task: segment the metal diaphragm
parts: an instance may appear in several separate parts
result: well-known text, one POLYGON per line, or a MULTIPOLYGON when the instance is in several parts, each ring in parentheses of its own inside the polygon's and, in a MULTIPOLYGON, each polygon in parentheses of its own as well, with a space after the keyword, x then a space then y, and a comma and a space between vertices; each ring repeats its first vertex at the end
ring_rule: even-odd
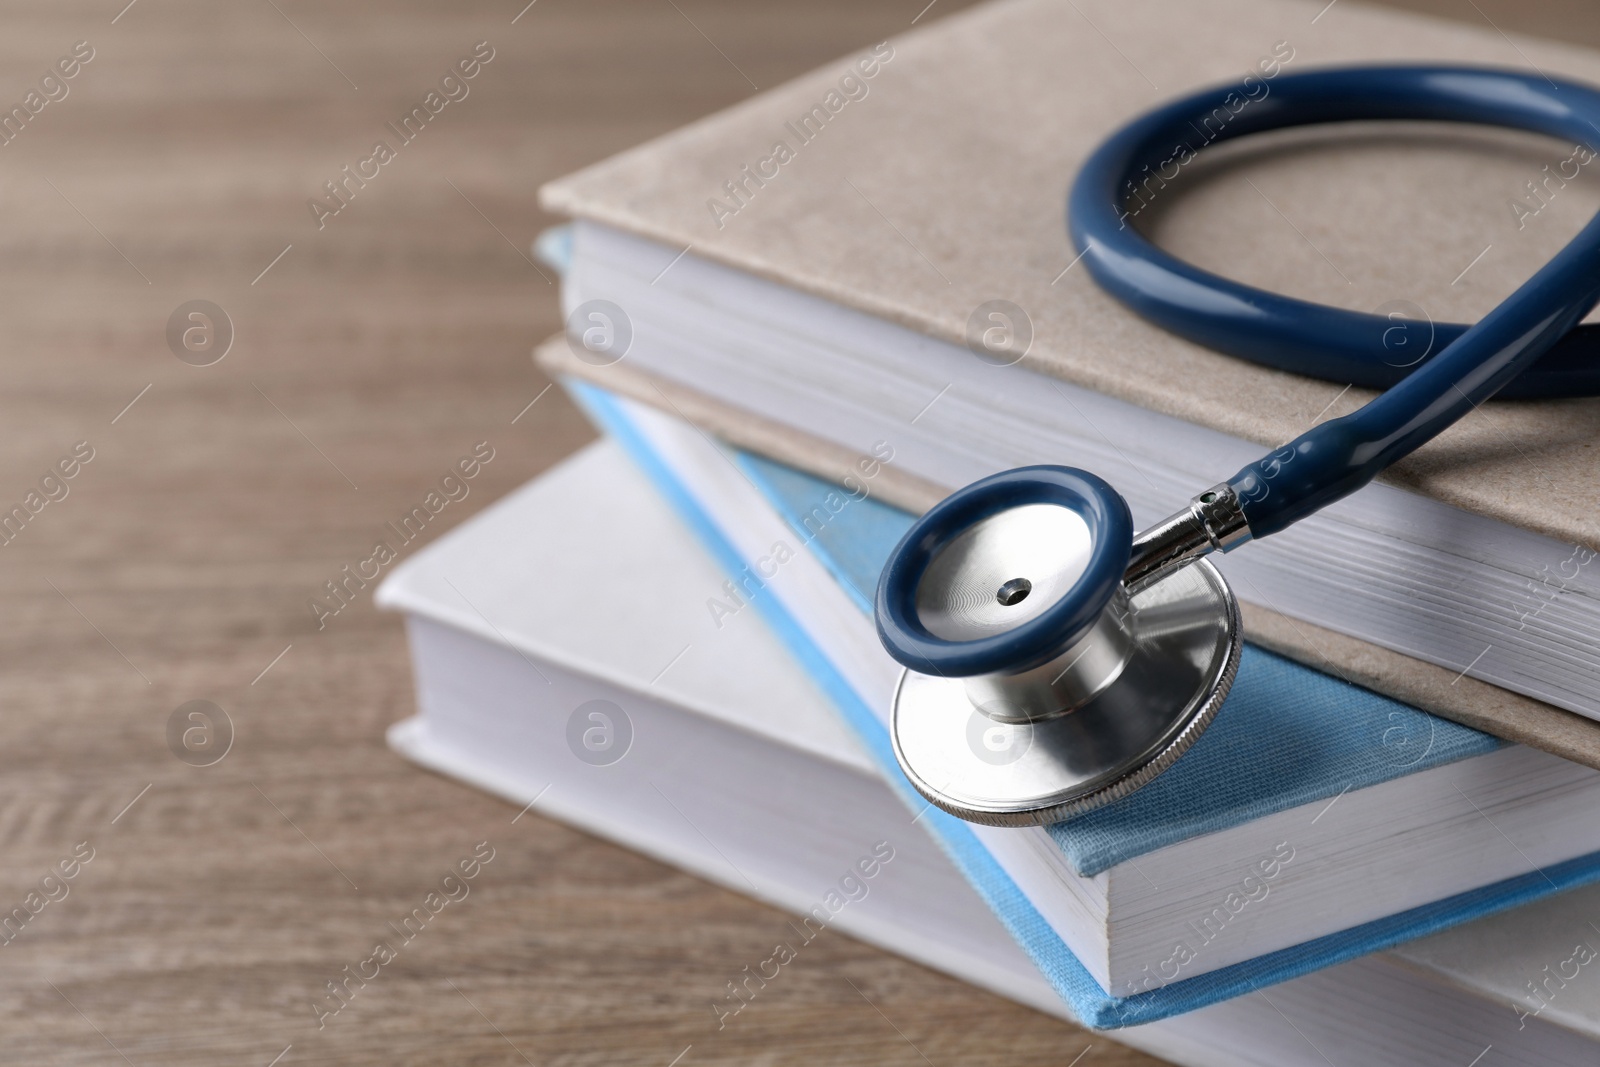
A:
POLYGON ((877 628, 887 650, 905 667, 892 708, 891 732, 896 759, 916 789, 937 807, 967 820, 998 825, 1046 824, 1111 802, 1158 776, 1191 746, 1221 707, 1237 669, 1243 639, 1238 606, 1222 575, 1202 555, 1240 543, 1248 535, 1226 485, 1201 495, 1185 510, 1134 538, 1127 504, 1106 482, 1087 472, 1054 465, 1009 470, 971 484, 931 509, 907 532, 883 572, 877 595, 877 628))
POLYGON ((936 806, 971 822, 1008 826, 1047 824, 1099 807, 1132 792, 1169 767, 1195 742, 1222 705, 1238 667, 1243 636, 1237 603, 1222 576, 1209 561, 1198 559, 1125 596, 1125 615, 1107 620, 1106 630, 1066 648, 1060 657, 1020 675, 949 678, 904 671, 895 695, 890 728, 896 757, 915 789, 936 806), (1050 709, 1040 690, 1071 693, 1076 689, 1080 703, 1050 709))

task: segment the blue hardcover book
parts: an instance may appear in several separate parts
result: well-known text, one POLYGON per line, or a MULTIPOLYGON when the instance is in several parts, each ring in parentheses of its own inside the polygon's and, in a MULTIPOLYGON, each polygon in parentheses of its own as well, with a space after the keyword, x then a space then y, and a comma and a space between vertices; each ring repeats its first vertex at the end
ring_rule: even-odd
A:
POLYGON ((933 808, 914 792, 895 764, 883 719, 896 668, 876 644, 870 600, 880 566, 913 518, 872 498, 871 477, 892 455, 868 456, 840 485, 722 445, 675 417, 584 383, 565 384, 601 428, 618 440, 725 568, 729 578, 704 605, 720 626, 765 620, 817 681, 908 804, 909 818, 933 834, 1081 1021, 1096 1028, 1124 1027, 1184 1013, 1469 920, 1600 879, 1600 827, 1583 815, 1600 799, 1600 773, 1463 727, 1249 645, 1225 707, 1196 746, 1151 785, 1111 805, 1047 828, 1011 829, 970 825, 933 808))

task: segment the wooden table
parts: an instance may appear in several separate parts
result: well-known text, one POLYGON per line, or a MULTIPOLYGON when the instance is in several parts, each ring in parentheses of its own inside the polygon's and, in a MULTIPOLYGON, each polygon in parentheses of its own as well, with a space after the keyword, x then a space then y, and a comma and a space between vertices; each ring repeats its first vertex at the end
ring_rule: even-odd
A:
MULTIPOLYGON (((413 710, 401 625, 371 608, 370 589, 321 629, 307 603, 476 442, 491 441, 498 458, 434 527, 449 528, 591 438, 593 431, 529 363, 529 347, 558 327, 554 285, 524 254, 547 219, 533 200, 538 184, 907 27, 924 1, 877 5, 689 0, 583 5, 564 0, 394 4, 161 0, 10 4, 0 33, 0 100, 18 102, 78 40, 94 54, 0 153, 0 505, 38 505, 0 553, 0 762, 0 910, 37 909, 0 953, 0 1060, 23 1063, 305 1064, 1036 1063, 1135 1064, 1155 1061, 837 935, 825 936, 786 982, 720 1034, 708 1006, 734 965, 759 957, 785 928, 782 914, 536 816, 407 765, 383 746, 384 728, 413 710), (465 902, 448 909, 320 1028, 312 1005, 481 840, 497 851, 465 902), (456 100, 319 225, 307 201, 370 154, 373 143, 481 40, 494 54, 456 100), (210 767, 180 761, 168 740, 176 709, 195 699, 215 702, 232 722, 231 749, 210 767), (193 299, 221 306, 234 336, 221 362, 168 345, 168 318, 193 299), (93 458, 27 496, 80 441, 93 458), (75 851, 94 856, 69 883, 40 882, 75 851)), ((1600 21, 1577 1, 1530 11, 1510 0, 1476 0, 1496 23, 1600 43, 1600 21)), ((1428 5, 1481 21, 1473 5, 1428 5)), ((925 20, 962 6, 945 0, 925 20)))

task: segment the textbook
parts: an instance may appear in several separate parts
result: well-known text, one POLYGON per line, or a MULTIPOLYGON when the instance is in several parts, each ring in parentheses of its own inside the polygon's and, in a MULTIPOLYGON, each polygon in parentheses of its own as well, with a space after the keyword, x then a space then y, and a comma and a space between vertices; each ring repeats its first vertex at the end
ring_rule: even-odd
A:
POLYGON ((911 805, 1084 1022, 1112 1028, 1179 1013, 1600 877, 1600 833, 1584 827, 1600 790, 1600 772, 1454 724, 1247 645, 1233 688, 1210 730, 1150 785, 1102 808, 1048 827, 1010 828, 969 825, 919 799, 894 762, 886 731, 890 693, 900 670, 879 644, 871 619, 870 595, 883 561, 913 517, 872 499, 869 488, 881 464, 863 461, 854 485, 835 485, 754 456, 730 454, 696 429, 649 407, 573 382, 572 391, 597 423, 626 449, 722 560, 732 579, 705 603, 709 621, 724 624, 726 606, 765 598, 766 615, 911 805))
MULTIPOLYGON (((738 1027, 765 1009, 763 992, 806 964, 808 941, 842 932, 1060 1018, 1072 1014, 952 863, 926 835, 765 617, 760 595, 717 628, 702 602, 731 577, 613 441, 589 446, 398 565, 377 594, 381 606, 405 612, 417 685, 417 714, 390 729, 390 745, 423 765, 494 793, 532 815, 555 817, 792 913, 781 935, 796 956, 785 964, 729 960, 726 982, 704 990, 708 1030, 738 1027), (614 597, 656 592, 630 600, 630 612, 616 612, 614 597)), ((1584 921, 1600 909, 1600 889, 1582 889, 1175 1018, 1115 1032, 1115 1040, 1190 1067, 1326 1067, 1327 1062, 1462 1067, 1492 1044, 1494 1063, 1564 1067, 1593 1063, 1600 1038, 1600 989, 1574 977, 1574 944, 1600 945, 1584 921)))
MULTIPOLYGON (((736 444, 836 480, 881 440, 896 452, 876 482, 879 496, 915 511, 971 480, 1014 465, 1060 462, 1102 475, 1128 499, 1137 525, 1152 523, 1267 449, 1368 400, 1369 391, 1283 373, 1207 351, 1144 322, 1100 291, 1075 260, 1062 223, 1065 194, 1084 156, 1133 115, 1199 86, 1237 84, 1241 108, 1271 95, 1274 77, 1333 63, 1429 60, 1538 69, 1600 84, 1600 55, 1571 46, 1359 4, 1280 1, 1003 0, 932 21, 543 188, 543 204, 576 220, 563 294, 569 337, 541 349, 544 366, 689 418, 736 444)), ((1464 724, 1600 767, 1600 448, 1596 401, 1491 402, 1358 493, 1290 530, 1220 559, 1258 644, 1464 724)), ((1429 323, 1474 319, 1537 269, 1600 204, 1582 147, 1501 131, 1419 124, 1348 124, 1270 134, 1225 144, 1141 185, 1130 220, 1172 251, 1209 269, 1302 298, 1401 317, 1396 361, 1429 349, 1429 323)))

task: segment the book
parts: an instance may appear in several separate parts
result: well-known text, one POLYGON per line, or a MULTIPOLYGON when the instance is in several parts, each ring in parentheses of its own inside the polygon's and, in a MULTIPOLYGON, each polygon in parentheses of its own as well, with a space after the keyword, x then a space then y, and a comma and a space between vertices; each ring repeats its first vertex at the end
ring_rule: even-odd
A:
MULTIPOLYGON (((562 300, 576 323, 604 302, 621 331, 605 352, 559 342, 541 350, 547 366, 714 425, 725 437, 816 473, 837 474, 878 440, 892 441, 898 458, 881 480, 885 497, 918 510, 960 484, 1009 466, 1042 461, 1080 466, 1108 478, 1128 499, 1138 523, 1155 521, 1265 449, 1368 399, 1366 391, 1289 375, 1209 352, 1147 324, 1103 294, 1075 263, 1061 221, 1063 194, 1086 153, 1134 114, 1198 86, 1340 63, 1397 59, 1526 66, 1600 82, 1600 57, 1578 48, 1346 2, 1333 7, 1276 0, 1203 0, 1185 4, 1004 0, 925 26, 545 187, 544 204, 578 219, 562 300), (1001 301, 1012 340, 996 352, 981 342, 1001 301), (848 81, 847 102, 806 123, 848 81)), ((1360 492, 1293 528, 1222 559, 1257 641, 1430 711, 1600 767, 1600 517, 1593 402, 1490 403, 1360 492)), ((1597 201, 1584 182, 1565 183, 1533 220, 1506 205, 1571 151, 1516 135, 1417 125, 1291 131, 1204 152, 1137 220, 1173 250, 1209 267, 1302 297, 1371 310, 1405 306, 1414 322, 1471 319, 1532 272, 1597 201)))
MULTIPOLYGON (((1061 1018, 1071 1013, 886 783, 755 605, 718 630, 700 600, 730 577, 612 441, 595 443, 398 565, 377 594, 382 607, 405 612, 417 684, 417 715, 392 727, 390 744, 421 764, 504 797, 525 812, 553 816, 790 912, 799 967, 809 938, 840 931, 1061 1018), (574 712, 605 700, 627 717, 629 742, 620 744, 615 710, 610 737, 568 745, 574 712), (887 841, 894 854, 865 879, 856 864, 887 841), (639 598, 620 613, 612 599, 643 587, 669 594, 639 598)), ((1600 943, 1583 923, 1600 905, 1597 890, 1578 891, 1164 1022, 1117 1031, 1116 1040, 1191 1067, 1325 1067, 1327 1062, 1461 1067, 1492 1044, 1499 1063, 1570 1067, 1593 1062, 1600 1035, 1600 998, 1582 982, 1555 983, 1540 969, 1561 968, 1573 952, 1568 940, 1600 943), (1529 983, 1546 981, 1542 1000, 1529 983)), ((747 978, 744 959, 730 962, 727 986, 705 990, 707 1028, 740 1026, 742 1013, 763 1011, 762 981, 747 978)))
POLYGON ((1110 1028, 1178 1014, 1600 878, 1600 835, 1584 830, 1600 772, 1526 747, 1510 745, 1248 646, 1230 696, 1206 736, 1151 785, 1096 811, 1049 827, 1005 828, 966 824, 922 802, 895 765, 887 737, 888 698, 900 670, 880 647, 871 623, 870 592, 881 563, 913 518, 872 498, 866 481, 837 486, 753 456, 733 456, 699 430, 652 408, 573 382, 573 393, 610 436, 622 444, 714 549, 733 578, 705 607, 717 622, 734 598, 765 596, 774 626, 969 878, 1085 1023, 1110 1028))

